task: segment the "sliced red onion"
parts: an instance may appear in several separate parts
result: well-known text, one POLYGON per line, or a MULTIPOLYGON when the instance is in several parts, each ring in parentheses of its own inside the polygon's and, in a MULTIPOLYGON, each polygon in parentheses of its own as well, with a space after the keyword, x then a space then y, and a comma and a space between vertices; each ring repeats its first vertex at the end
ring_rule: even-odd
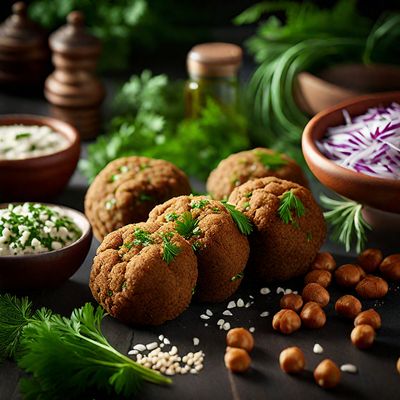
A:
POLYGON ((323 138, 317 142, 317 146, 324 155, 339 165, 367 175, 390 179, 400 179, 400 105, 396 103, 392 103, 389 107, 382 107, 370 108, 365 114, 351 118, 347 110, 343 110, 343 114, 346 124, 339 126, 329 128, 323 138))

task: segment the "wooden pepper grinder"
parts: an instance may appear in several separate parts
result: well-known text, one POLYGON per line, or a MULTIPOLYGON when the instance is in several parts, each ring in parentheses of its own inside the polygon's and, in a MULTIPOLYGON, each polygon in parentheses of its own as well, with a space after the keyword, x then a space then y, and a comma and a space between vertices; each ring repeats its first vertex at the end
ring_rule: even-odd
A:
POLYGON ((0 26, 0 82, 13 88, 16 84, 18 89, 26 85, 31 86, 42 85, 49 70, 49 51, 47 43, 47 34, 41 27, 29 19, 26 12, 26 5, 22 2, 16 2, 12 7, 12 15, 3 22, 0 26))
POLYGON ((78 11, 73 11, 67 17, 67 23, 52 34, 48 40, 52 51, 52 60, 56 70, 46 79, 44 92, 47 100, 52 104, 51 112, 54 116, 72 124, 79 130, 82 139, 90 139, 98 135, 101 125, 101 104, 105 95, 104 87, 95 74, 97 61, 101 51, 101 43, 97 38, 87 33, 84 24, 84 15, 78 11))

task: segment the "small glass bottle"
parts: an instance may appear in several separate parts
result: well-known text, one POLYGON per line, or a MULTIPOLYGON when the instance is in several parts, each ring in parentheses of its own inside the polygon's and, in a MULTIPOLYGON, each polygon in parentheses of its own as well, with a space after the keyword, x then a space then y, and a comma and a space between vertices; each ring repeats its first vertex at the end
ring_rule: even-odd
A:
POLYGON ((207 43, 194 46, 187 55, 187 66, 189 78, 185 86, 185 113, 187 118, 195 118, 199 116, 209 97, 215 100, 223 107, 237 109, 239 99, 238 90, 238 72, 242 59, 242 49, 237 45, 226 43, 207 43))

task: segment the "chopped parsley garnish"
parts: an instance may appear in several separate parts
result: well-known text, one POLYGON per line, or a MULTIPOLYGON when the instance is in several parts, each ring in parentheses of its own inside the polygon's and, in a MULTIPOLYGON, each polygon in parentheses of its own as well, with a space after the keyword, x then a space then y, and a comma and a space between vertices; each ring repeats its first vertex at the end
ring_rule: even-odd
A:
POLYGON ((233 283, 235 281, 243 278, 244 274, 245 273, 241 272, 237 274, 230 279, 233 283))
POLYGON ((142 171, 150 167, 150 164, 148 163, 143 163, 139 165, 139 170, 142 171))
POLYGON ((192 244, 192 248, 194 252, 195 252, 201 249, 202 245, 200 241, 196 241, 192 244))
POLYGON ((26 132, 24 133, 20 133, 16 134, 15 139, 18 140, 31 137, 31 133, 26 132))
POLYGON ((307 232, 307 242, 311 242, 313 237, 311 232, 307 232))
POLYGON ((178 246, 172 243, 171 240, 174 234, 172 232, 168 232, 168 233, 161 234, 161 236, 163 240, 163 260, 168 264, 170 264, 177 255, 181 252, 181 248, 178 246))
POLYGON ((235 208, 235 206, 225 201, 221 202, 230 214, 233 220, 236 224, 241 233, 245 235, 249 235, 252 231, 253 230, 253 226, 247 217, 241 212, 235 208))
POLYGON ((114 182, 118 180, 119 180, 121 175, 119 174, 113 174, 110 178, 110 182, 114 182))
POLYGON ((127 166, 121 166, 119 169, 119 170, 121 173, 125 173, 129 171, 129 167, 127 166))
POLYGON ((293 216, 293 212, 297 217, 301 217, 305 215, 305 208, 303 204, 299 198, 294 194, 291 189, 280 196, 280 205, 278 211, 279 216, 285 224, 291 223, 296 226, 298 226, 297 222, 293 216))
POLYGON ((246 210, 250 207, 250 201, 249 203, 248 201, 243 204, 243 209, 246 210))
POLYGON ((113 294, 113 291, 112 290, 108 290, 107 293, 107 294, 110 298, 113 294))
POLYGON ((179 215, 174 212, 170 213, 165 216, 165 220, 169 222, 174 221, 176 221, 179 217, 179 215))
POLYGON ((145 193, 141 193, 138 198, 139 202, 142 203, 150 201, 154 201, 154 197, 152 197, 152 196, 145 193))
POLYGON ((105 207, 107 210, 111 210, 116 204, 116 200, 117 199, 113 198, 108 200, 105 202, 105 207))
POLYGON ((192 200, 190 204, 191 208, 193 209, 195 208, 202 209, 207 205, 209 204, 209 200, 207 199, 201 199, 199 200, 192 200))
POLYGON ((287 164, 287 161, 283 158, 281 154, 277 153, 265 153, 259 150, 257 152, 257 150, 254 152, 258 159, 264 166, 265 167, 270 170, 275 170, 287 164))
POLYGON ((214 213, 219 213, 220 211, 221 210, 217 207, 213 207, 212 210, 214 213))
POLYGON ((125 290, 127 287, 127 283, 128 282, 124 281, 121 286, 121 290, 125 290))
POLYGON ((191 294, 194 295, 196 291, 196 287, 195 285, 192 289, 192 290, 191 294))
POLYGON ((191 237, 200 235, 201 233, 200 229, 198 226, 198 220, 194 218, 190 212, 184 212, 176 222, 176 230, 180 235, 186 239, 190 239, 191 237))
POLYGON ((138 246, 144 246, 142 247, 148 246, 154 243, 153 239, 151 238, 150 233, 140 228, 136 228, 134 231, 134 235, 135 237, 133 241, 133 245, 138 246))
POLYGON ((244 197, 249 198, 251 197, 253 193, 252 192, 248 192, 244 194, 244 197))

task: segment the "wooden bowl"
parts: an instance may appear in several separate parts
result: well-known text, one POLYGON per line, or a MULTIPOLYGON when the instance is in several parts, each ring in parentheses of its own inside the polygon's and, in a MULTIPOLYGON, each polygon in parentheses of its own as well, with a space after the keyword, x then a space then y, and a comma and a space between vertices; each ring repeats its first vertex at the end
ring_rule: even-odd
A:
POLYGON ((322 71, 317 75, 306 72, 300 73, 297 78, 297 83, 295 91, 296 100, 301 109, 310 115, 314 115, 341 102, 364 94, 387 91, 400 90, 400 67, 391 65, 379 64, 368 65, 358 64, 338 64, 322 71))
POLYGON ((44 201, 50 199, 61 192, 65 188, 75 169, 79 160, 80 152, 80 142, 79 135, 76 129, 70 125, 59 120, 43 116, 27 115, 4 115, 0 116, 0 125, 7 125, 20 124, 29 125, 48 126, 65 137, 69 143, 68 147, 58 152, 43 156, 16 160, 0 160, 0 197, 1 201, 44 201))
POLYGON ((398 214, 400 213, 400 180, 387 179, 369 176, 340 166, 323 155, 317 147, 316 141, 322 138, 329 127, 345 124, 342 110, 346 109, 352 117, 363 114, 370 108, 382 105, 386 106, 394 102, 400 102, 400 91, 377 94, 365 95, 346 101, 319 113, 311 119, 304 130, 302 138, 302 148, 305 159, 309 167, 318 180, 327 187, 348 198, 377 209, 398 214))
MULTIPOLYGON (((82 236, 75 242, 61 249, 43 253, 29 255, 9 256, 0 256, 0 289, 12 290, 21 289, 33 289, 54 287, 59 285, 73 275, 82 264, 86 257, 90 248, 92 239, 92 231, 91 226, 86 217, 80 212, 64 206, 56 206, 60 208, 75 222, 82 232, 82 236)), ((9 204, 1 204, 0 208, 5 208, 9 204)), ((55 206, 50 204, 45 204, 49 206, 55 206)))

